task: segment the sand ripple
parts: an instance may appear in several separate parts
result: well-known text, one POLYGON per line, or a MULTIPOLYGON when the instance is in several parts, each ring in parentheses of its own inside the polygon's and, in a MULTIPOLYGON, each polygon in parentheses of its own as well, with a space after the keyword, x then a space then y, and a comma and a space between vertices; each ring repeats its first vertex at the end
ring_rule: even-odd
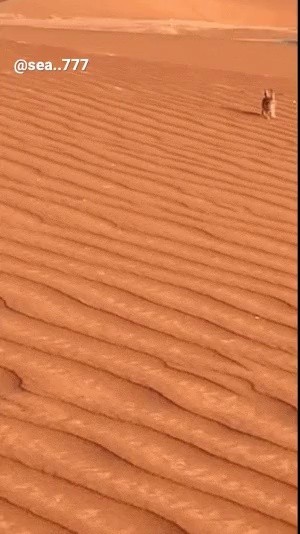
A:
POLYGON ((1 102, 0 297, 1 324, 0 361, 0 531, 11 534, 31 533, 130 534, 287 534, 296 532, 296 266, 296 145, 293 89, 287 80, 277 80, 280 102, 279 121, 265 122, 256 113, 256 100, 264 80, 235 74, 206 71, 204 82, 197 70, 98 57, 87 75, 0 77, 1 102))

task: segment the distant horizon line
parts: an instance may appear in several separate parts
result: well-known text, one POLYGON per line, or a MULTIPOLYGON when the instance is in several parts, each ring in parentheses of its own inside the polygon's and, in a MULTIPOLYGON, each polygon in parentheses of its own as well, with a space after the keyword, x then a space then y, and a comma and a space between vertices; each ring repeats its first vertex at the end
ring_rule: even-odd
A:
POLYGON ((169 18, 165 19, 153 18, 149 19, 135 18, 120 18, 112 17, 106 18, 102 17, 62 17, 52 14, 45 18, 34 18, 19 14, 0 13, 0 24, 8 23, 16 25, 37 26, 43 27, 43 25, 52 26, 57 23, 63 30, 69 28, 62 28, 68 22, 74 28, 83 29, 93 31, 91 25, 94 26, 94 31, 103 29, 109 29, 113 31, 120 29, 131 32, 147 30, 168 30, 168 33, 175 33, 178 29, 192 31, 209 29, 222 30, 238 30, 269 31, 297 33, 297 27, 283 27, 264 25, 228 24, 202 20, 169 18), (78 27, 80 23, 84 25, 84 23, 89 23, 90 28, 78 27), (147 25, 151 25, 150 29, 147 25), (132 25, 137 27, 129 26, 132 25))

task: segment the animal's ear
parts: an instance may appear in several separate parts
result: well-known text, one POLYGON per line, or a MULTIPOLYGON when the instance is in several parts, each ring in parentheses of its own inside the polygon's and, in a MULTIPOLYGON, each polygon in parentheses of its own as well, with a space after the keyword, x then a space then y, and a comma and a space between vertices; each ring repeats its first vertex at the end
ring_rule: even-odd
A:
POLYGON ((268 90, 266 89, 264 89, 264 96, 266 97, 270 96, 268 94, 268 90))

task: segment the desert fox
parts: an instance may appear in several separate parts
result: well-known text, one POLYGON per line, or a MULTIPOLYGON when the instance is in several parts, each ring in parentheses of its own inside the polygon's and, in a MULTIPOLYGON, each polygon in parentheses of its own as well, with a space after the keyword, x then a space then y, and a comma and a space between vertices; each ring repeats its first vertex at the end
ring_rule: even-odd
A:
POLYGON ((269 90, 265 89, 264 92, 264 96, 262 100, 262 108, 261 112, 263 117, 267 118, 267 119, 276 117, 276 105, 275 92, 273 89, 269 90))

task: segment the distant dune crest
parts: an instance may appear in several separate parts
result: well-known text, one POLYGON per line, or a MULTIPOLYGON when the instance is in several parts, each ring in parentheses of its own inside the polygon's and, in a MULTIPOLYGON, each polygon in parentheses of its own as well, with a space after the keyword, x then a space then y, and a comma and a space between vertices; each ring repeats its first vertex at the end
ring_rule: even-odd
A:
POLYGON ((167 18, 201 20, 228 24, 249 25, 264 25, 297 27, 297 0, 288 0, 284 2, 280 0, 247 0, 227 0, 225 4, 224 0, 191 0, 187 2, 183 0, 152 0, 123 2, 123 0, 101 0, 101 2, 95 2, 91 0, 55 0, 49 4, 38 0, 0 0, 1 4, 0 13, 20 14, 28 17, 41 18, 53 16, 66 17, 73 17, 154 18, 162 19, 167 18))

